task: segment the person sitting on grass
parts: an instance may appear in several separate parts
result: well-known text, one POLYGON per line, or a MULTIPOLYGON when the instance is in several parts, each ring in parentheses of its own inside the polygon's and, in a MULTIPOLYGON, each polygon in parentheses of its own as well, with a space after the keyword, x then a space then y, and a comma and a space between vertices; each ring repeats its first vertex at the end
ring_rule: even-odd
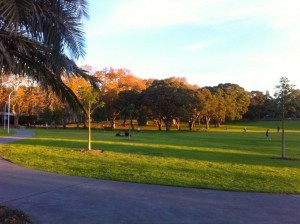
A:
POLYGON ((125 136, 127 137, 132 135, 128 132, 130 131, 125 131, 125 136))

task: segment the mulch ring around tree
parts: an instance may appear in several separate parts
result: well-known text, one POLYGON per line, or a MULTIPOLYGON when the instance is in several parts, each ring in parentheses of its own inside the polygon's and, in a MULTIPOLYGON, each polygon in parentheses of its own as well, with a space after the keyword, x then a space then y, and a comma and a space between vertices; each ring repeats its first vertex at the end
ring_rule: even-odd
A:
POLYGON ((300 159, 292 158, 284 158, 284 159, 281 157, 272 157, 270 158, 276 160, 280 160, 293 161, 300 161, 300 159))
POLYGON ((99 154, 104 152, 104 150, 93 149, 89 150, 87 149, 78 150, 81 151, 79 152, 86 153, 99 154))

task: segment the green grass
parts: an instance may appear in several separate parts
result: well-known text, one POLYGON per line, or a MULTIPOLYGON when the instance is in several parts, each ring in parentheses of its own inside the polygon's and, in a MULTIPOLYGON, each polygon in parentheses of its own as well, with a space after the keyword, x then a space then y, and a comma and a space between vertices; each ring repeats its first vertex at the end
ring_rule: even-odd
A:
POLYGON ((87 130, 61 129, 49 130, 36 129, 36 134, 34 138, 0 146, 0 156, 13 162, 28 167, 45 171, 80 176, 112 180, 199 188, 220 189, 224 190, 300 194, 300 122, 286 122, 286 156, 295 160, 280 160, 281 152, 281 134, 275 132, 279 122, 253 122, 251 123, 235 123, 205 132, 171 131, 173 132, 144 131, 140 133, 134 132, 130 141, 125 137, 114 137, 115 131, 104 131, 94 130, 92 138, 92 148, 105 150, 100 154, 83 153, 79 150, 87 148, 87 130), (265 128, 270 128, 271 141, 267 141, 265 137, 265 128), (247 126, 247 134, 242 133, 243 126, 247 126))
MULTIPOLYGON (((5 129, 1 128, 0 131, 0 138, 3 137, 4 137, 8 136, 7 129, 5 129)), ((8 135, 12 135, 16 132, 14 130, 10 130, 10 134, 8 135)))

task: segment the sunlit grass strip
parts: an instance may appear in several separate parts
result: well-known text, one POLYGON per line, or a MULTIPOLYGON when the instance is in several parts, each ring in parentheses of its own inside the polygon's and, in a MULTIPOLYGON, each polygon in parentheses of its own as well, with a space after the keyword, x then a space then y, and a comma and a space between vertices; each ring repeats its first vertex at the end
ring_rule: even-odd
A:
MULTIPOLYGON (((130 141, 125 137, 115 137, 115 131, 93 131, 92 148, 105 150, 102 154, 81 153, 79 150, 87 147, 86 130, 37 130, 37 134, 34 138, 6 145, 0 147, 0 155, 7 159, 25 166, 50 172, 104 179, 188 187, 243 191, 282 193, 300 193, 300 161, 281 160, 272 158, 280 156, 280 133, 271 132, 272 141, 267 141, 263 132, 250 132, 245 134, 241 132, 168 132, 157 132, 150 131, 139 133, 134 133, 130 141)), ((300 159, 299 140, 299 132, 290 132, 287 136, 287 156, 294 159, 300 159)))
MULTIPOLYGON (((183 186, 188 187, 205 188, 229 190, 286 193, 300 193, 299 168, 293 168, 273 167, 267 164, 266 165, 235 163, 217 162, 193 159, 188 160, 184 159, 145 155, 128 154, 113 152, 109 152, 99 155, 82 154, 71 150, 69 151, 56 149, 52 150, 48 150, 44 148, 35 147, 29 151, 25 147, 22 153, 18 153, 18 159, 15 161, 34 168, 38 168, 50 172, 57 172, 72 175, 114 180, 157 184, 183 186), (28 153, 36 156, 31 160, 25 159, 28 153)), ((288 163, 287 160, 282 163, 288 163)))
MULTIPOLYGON (((243 149, 242 151, 227 149, 214 148, 200 147, 195 147, 179 145, 161 144, 140 143, 131 141, 127 141, 127 139, 123 138, 122 141, 116 141, 120 139, 114 139, 114 141, 100 140, 95 140, 94 139, 93 144, 100 145, 98 144, 105 145, 124 146, 128 146, 140 148, 164 149, 184 150, 189 151, 194 151, 219 152, 232 154, 253 155, 271 155, 270 153, 266 153, 262 152, 247 150, 243 149)), ((53 145, 60 145, 64 143, 70 143, 70 139, 56 138, 36 138, 36 140, 41 141, 46 141, 50 143, 53 142, 53 145)), ((86 139, 72 139, 72 141, 73 145, 77 146, 79 145, 75 143, 81 143, 80 145, 84 146, 86 143, 86 139)))

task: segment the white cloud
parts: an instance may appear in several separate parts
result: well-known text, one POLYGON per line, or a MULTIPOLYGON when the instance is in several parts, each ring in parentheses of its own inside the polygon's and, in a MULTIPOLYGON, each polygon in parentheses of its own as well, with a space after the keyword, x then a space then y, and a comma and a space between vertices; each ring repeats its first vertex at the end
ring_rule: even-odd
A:
MULTIPOLYGON (((265 47, 273 46, 273 48, 263 48, 257 49, 256 54, 247 52, 238 52, 242 55, 244 64, 240 65, 236 61, 238 56, 227 54, 236 58, 227 58, 239 67, 219 68, 222 72, 208 73, 197 73, 197 71, 187 71, 193 62, 194 57, 190 63, 181 64, 183 60, 178 55, 178 62, 176 56, 172 54, 173 62, 169 64, 160 59, 154 58, 149 64, 149 58, 146 62, 142 55, 137 58, 123 59, 115 55, 109 59, 104 53, 97 58, 95 56, 91 56, 95 63, 100 62, 105 66, 114 66, 119 67, 117 60, 123 61, 124 66, 129 68, 138 75, 142 74, 177 75, 173 72, 181 67, 186 68, 186 73, 188 80, 201 86, 206 85, 216 85, 222 82, 229 82, 236 83, 250 90, 258 90, 263 91, 268 90, 272 92, 282 76, 287 76, 296 87, 300 89, 300 67, 299 63, 300 53, 300 0, 255 0, 247 1, 225 0, 127 0, 121 0, 117 9, 108 14, 112 17, 105 19, 105 23, 102 28, 94 29, 88 34, 91 36, 99 36, 132 29, 149 29, 150 36, 151 28, 160 27, 182 25, 203 25, 212 27, 216 26, 221 29, 226 21, 232 21, 232 27, 240 25, 233 22, 236 20, 252 20, 265 26, 268 26, 268 31, 272 29, 272 34, 275 41, 280 40, 276 44, 272 43, 265 47)), ((184 47, 185 50, 190 51, 200 50, 211 46, 222 39, 223 42, 223 36, 219 36, 212 40, 207 40, 196 42, 184 47)), ((215 62, 219 55, 214 52, 211 52, 212 57, 211 60, 215 62)), ((177 43, 179 46, 183 43, 177 43)), ((227 25, 224 29, 228 29, 227 25)))
POLYGON ((214 39, 209 39, 211 40, 206 40, 195 43, 184 47, 185 50, 194 51, 200 50, 211 46, 219 42, 220 42, 220 40, 214 39))
POLYGON ((287 28, 287 32, 295 27, 300 25, 300 1, 296 0, 254 0, 250 1, 218 0, 162 0, 128 0, 120 2, 116 8, 110 13, 110 18, 105 18, 105 23, 100 32, 97 30, 90 30, 89 35, 93 36, 111 32, 120 31, 125 29, 148 28, 181 25, 191 24, 198 25, 217 25, 229 21, 245 19, 253 19, 269 24, 275 28, 287 28))
POLYGON ((180 25, 194 23, 201 19, 201 12, 204 8, 224 1, 225 0, 212 0, 208 1, 200 0, 188 0, 190 1, 182 0, 162 0, 132 0, 124 2, 115 13, 112 19, 113 23, 118 26, 125 28, 146 28, 158 26, 180 25))

